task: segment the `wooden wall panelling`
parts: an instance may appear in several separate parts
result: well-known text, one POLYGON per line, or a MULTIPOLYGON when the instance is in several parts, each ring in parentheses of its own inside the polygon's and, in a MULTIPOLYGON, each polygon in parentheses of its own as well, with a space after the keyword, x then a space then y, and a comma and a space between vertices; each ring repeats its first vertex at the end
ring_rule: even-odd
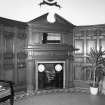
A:
POLYGON ((77 62, 82 63, 84 62, 84 57, 79 57, 81 56, 77 57, 79 56, 74 56, 74 62, 79 63, 77 62))
MULTIPOLYGON (((36 80, 34 80, 34 77, 35 79, 38 79, 38 78, 36 78, 35 72, 36 72, 35 69, 34 65, 35 65, 35 61, 34 60, 29 60, 27 61, 27 69, 26 70, 27 70, 26 72, 27 72, 26 78, 27 77, 27 92, 30 93, 34 90, 34 84, 36 84, 36 80), (33 80, 34 80, 34 83, 33 83, 33 80)), ((36 85, 35 86, 36 86, 36 85)))
POLYGON ((77 87, 89 88, 89 86, 88 82, 90 78, 90 69, 85 67, 84 64, 81 64, 81 65, 77 63, 76 65, 75 63, 74 70, 74 86, 77 87))
POLYGON ((17 42, 17 38, 18 28, 16 27, 14 27, 14 35, 15 33, 14 37, 15 35, 14 40, 14 61, 15 65, 13 73, 15 74, 13 76, 14 80, 15 86, 17 86, 17 73, 18 75, 17 70, 17 47, 18 43, 17 42))
POLYGON ((81 78, 81 70, 82 66, 80 65, 75 65, 74 68, 74 80, 81 80, 82 76, 81 78))
POLYGON ((65 82, 64 80, 65 84, 65 88, 68 88, 70 83, 70 63, 69 59, 67 59, 65 65, 66 69, 65 67, 65 82))
POLYGON ((97 40, 95 39, 89 39, 87 40, 86 41, 86 53, 88 54, 89 53, 91 48, 97 48, 97 40))
POLYGON ((68 87, 66 88, 70 88, 73 87, 73 71, 74 73, 73 68, 73 61, 71 59, 67 59, 66 61, 66 65, 65 68, 67 65, 67 69, 64 69, 68 71, 65 71, 65 78, 69 78, 67 80, 68 83, 67 84, 68 87))
POLYGON ((105 39, 100 39, 100 45, 102 48, 102 50, 105 50, 105 39))
POLYGON ((81 50, 76 52, 80 52, 78 53, 74 53, 75 55, 74 62, 73 66, 74 64, 73 70, 75 71, 73 72, 74 78, 74 86, 81 87, 88 87, 88 84, 86 83, 88 80, 88 71, 84 66, 85 61, 86 63, 86 58, 83 56, 86 56, 87 50, 86 51, 87 47, 87 43, 86 45, 87 40, 91 40, 91 35, 93 35, 93 32, 91 32, 86 30, 83 30, 79 31, 79 33, 73 33, 77 35, 74 35, 74 42, 75 48, 79 48, 81 50), (88 39, 87 37, 88 35, 88 39))
POLYGON ((13 75, 13 70, 5 70, 3 73, 3 77, 4 75, 3 79, 11 81, 15 80, 13 78, 14 73, 13 75))
POLYGON ((81 56, 84 52, 84 40, 82 39, 75 39, 74 42, 75 49, 76 48, 80 50, 75 51, 75 54, 80 54, 81 56))
POLYGON ((88 65, 87 67, 84 63, 84 65, 82 65, 82 80, 87 81, 91 80, 90 79, 91 71, 91 67, 88 65))
POLYGON ((0 46, 1 58, 1 63, 0 76, 1 79, 4 79, 4 75, 3 66, 3 54, 4 46, 3 48, 4 44, 3 41, 4 43, 3 38, 3 26, 1 24, 0 31, 0 46))
POLYGON ((2 30, 0 26, 0 78, 1 80, 2 78, 2 31, 1 30, 2 30))
MULTIPOLYGON (((18 86, 17 90, 26 90, 26 66, 23 67, 22 62, 17 69, 17 78, 18 76, 17 83, 17 88, 18 86), (21 67, 21 65, 22 65, 22 66, 21 67)), ((25 62, 24 61, 24 63, 25 63, 25 62)))
POLYGON ((15 30, 15 37, 16 35, 15 40, 15 73, 14 71, 15 75, 15 79, 16 85, 15 91, 25 91, 26 89, 26 66, 27 68, 26 63, 27 53, 25 53, 24 49, 27 44, 27 30, 23 28, 24 29, 20 29, 16 27, 15 30))
POLYGON ((69 45, 73 45, 73 32, 71 33, 61 33, 61 43, 68 44, 69 45))
POLYGON ((17 38, 21 40, 25 40, 27 38, 27 34, 24 32, 21 33, 20 31, 17 36, 17 38))
POLYGON ((42 44, 43 33, 39 32, 32 32, 32 36, 30 36, 31 41, 33 45, 36 44, 42 44))
POLYGON ((101 32, 101 35, 104 36, 105 36, 105 30, 104 28, 101 32))
MULTIPOLYGON (((105 49, 105 31, 103 27, 102 29, 99 25, 99 28, 98 26, 94 26, 90 27, 78 27, 75 29, 74 30, 73 38, 74 44, 75 46, 75 42, 78 43, 77 45, 79 46, 80 45, 78 44, 83 42, 80 42, 82 41, 78 42, 78 40, 83 40, 84 41, 83 45, 84 43, 84 49, 83 47, 84 53, 85 54, 82 54, 74 53, 74 58, 75 56, 73 67, 74 67, 73 71, 74 69, 73 75, 74 73, 74 80, 75 86, 78 86, 76 87, 81 86, 79 87, 84 86, 79 84, 85 84, 87 81, 87 84, 90 78, 90 69, 91 69, 87 63, 86 59, 86 55, 89 53, 89 49, 92 47, 93 48, 97 48, 98 50, 99 46, 103 46, 103 49, 105 49), (80 32, 84 31, 83 34, 80 32), (79 83, 78 81, 79 79, 79 83)), ((82 44, 81 45, 82 47, 82 44)))
POLYGON ((86 33, 87 33, 87 37, 91 37, 97 35, 96 31, 92 30, 87 30, 86 33))
POLYGON ((80 30, 74 30, 74 37, 84 37, 84 31, 80 30))
MULTIPOLYGON (((13 81, 14 79, 13 77, 14 73, 13 75, 14 68, 14 64, 15 66, 14 61, 14 34, 13 30, 11 31, 8 29, 6 29, 7 27, 4 28, 3 26, 4 29, 2 35, 4 36, 2 37, 3 43, 3 47, 2 45, 3 49, 3 76, 4 78, 2 79, 5 79, 13 81)), ((12 29, 11 27, 10 29, 12 29)))
MULTIPOLYGON (((26 55, 24 51, 23 50, 25 49, 23 49, 25 46, 25 38, 17 37, 17 41, 19 44, 17 46, 17 53, 16 51, 17 55, 17 80, 18 88, 20 89, 25 88, 26 82, 26 63, 25 58, 26 60, 26 55)), ((19 32, 18 35, 20 34, 21 35, 19 32)))
POLYGON ((14 39, 14 33, 12 32, 8 32, 4 31, 3 34, 3 43, 4 51, 6 52, 10 51, 13 52, 14 48, 14 42, 13 37, 14 39))
POLYGON ((17 52, 24 51, 24 49, 26 45, 26 40, 16 39, 16 43, 19 43, 14 46, 16 46, 16 50, 17 52))

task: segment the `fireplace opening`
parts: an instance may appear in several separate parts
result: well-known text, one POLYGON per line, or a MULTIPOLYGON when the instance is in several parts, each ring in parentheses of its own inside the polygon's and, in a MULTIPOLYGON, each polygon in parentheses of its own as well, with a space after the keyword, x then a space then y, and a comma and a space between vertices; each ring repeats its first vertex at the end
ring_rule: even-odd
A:
POLYGON ((60 89, 63 88, 63 82, 64 76, 63 78, 64 67, 64 63, 38 63, 38 89, 42 89, 40 90, 45 89, 58 89, 56 88, 60 89))

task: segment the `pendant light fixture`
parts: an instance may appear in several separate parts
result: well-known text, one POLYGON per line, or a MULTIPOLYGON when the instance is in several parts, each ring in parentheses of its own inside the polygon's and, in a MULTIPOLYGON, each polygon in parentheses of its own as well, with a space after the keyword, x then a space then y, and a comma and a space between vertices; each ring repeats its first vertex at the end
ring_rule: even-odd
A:
MULTIPOLYGON (((62 7, 58 4, 57 0, 44 0, 38 5, 42 6, 40 5, 47 5, 51 7, 51 6, 55 7, 53 6, 57 7, 61 8, 62 7)), ((51 10, 49 11, 47 16, 47 20, 49 23, 53 23, 57 21, 56 20, 55 13, 53 9, 49 9, 51 10)))
POLYGON ((56 19, 55 17, 55 13, 53 12, 49 12, 47 16, 47 21, 50 23, 55 23, 56 19))

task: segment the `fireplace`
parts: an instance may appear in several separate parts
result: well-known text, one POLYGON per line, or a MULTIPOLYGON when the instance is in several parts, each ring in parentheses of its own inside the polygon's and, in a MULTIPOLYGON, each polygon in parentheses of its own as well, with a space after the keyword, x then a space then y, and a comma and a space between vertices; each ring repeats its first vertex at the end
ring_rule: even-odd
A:
POLYGON ((37 76, 35 77, 37 77, 36 81, 37 85, 36 85, 38 90, 54 89, 61 89, 65 87, 65 82, 64 84, 65 76, 65 61, 45 61, 41 62, 38 62, 36 63, 37 67, 36 65, 37 69, 37 74, 36 72, 37 76))
POLYGON ((73 78, 72 71, 72 60, 71 62, 72 54, 72 50, 71 46, 64 44, 46 44, 40 45, 42 44, 38 44, 36 45, 32 45, 30 46, 32 47, 28 48, 28 52, 27 67, 27 92, 37 91, 38 90, 55 89, 61 89, 68 88, 73 86, 73 81, 72 83, 73 78))

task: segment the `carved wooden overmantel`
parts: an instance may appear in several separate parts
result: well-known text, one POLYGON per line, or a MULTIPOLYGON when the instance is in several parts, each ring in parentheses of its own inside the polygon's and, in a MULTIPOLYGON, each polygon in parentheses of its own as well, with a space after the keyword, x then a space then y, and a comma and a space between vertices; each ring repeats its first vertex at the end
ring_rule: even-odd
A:
POLYGON ((56 22, 52 24, 52 23, 47 22, 47 15, 49 14, 46 14, 28 22, 28 46, 24 49, 28 52, 27 65, 27 92, 31 92, 38 89, 37 86, 38 78, 37 62, 56 62, 58 61, 65 62, 65 79, 64 81, 65 83, 63 88, 67 88, 72 86, 72 68, 71 64, 73 56, 72 55, 73 49, 74 51, 72 44, 73 46, 73 31, 74 25, 71 23, 70 23, 64 19, 60 16, 56 14, 56 22), (59 34, 61 38, 60 39, 59 43, 43 43, 42 39, 43 37, 43 33, 47 33, 46 34, 55 36, 59 34))
MULTIPOLYGON (((71 46, 67 45, 56 45, 56 46, 53 44, 51 44, 47 45, 49 44, 42 45, 38 44, 40 45, 31 45, 31 47, 27 49, 26 47, 25 51, 26 49, 29 53, 27 60, 29 61, 27 65, 28 67, 28 80, 29 78, 28 82, 29 80, 32 84, 32 85, 27 88, 30 88, 33 90, 34 88, 37 89, 35 88, 37 87, 33 86, 33 81, 35 85, 36 83, 37 80, 34 79, 36 79, 35 75, 36 76, 35 74, 37 73, 37 67, 35 67, 37 64, 37 62, 42 61, 51 62, 64 61, 65 63, 65 88, 67 88, 71 85, 73 84, 68 82, 72 81, 72 73, 71 75, 72 69, 71 71, 72 66, 71 68, 72 60, 73 57, 72 52, 73 50, 71 46), (30 78, 29 76, 30 74, 30 78), (32 76, 33 74, 33 78, 32 76)), ((28 90, 32 91, 30 89, 28 90)))

